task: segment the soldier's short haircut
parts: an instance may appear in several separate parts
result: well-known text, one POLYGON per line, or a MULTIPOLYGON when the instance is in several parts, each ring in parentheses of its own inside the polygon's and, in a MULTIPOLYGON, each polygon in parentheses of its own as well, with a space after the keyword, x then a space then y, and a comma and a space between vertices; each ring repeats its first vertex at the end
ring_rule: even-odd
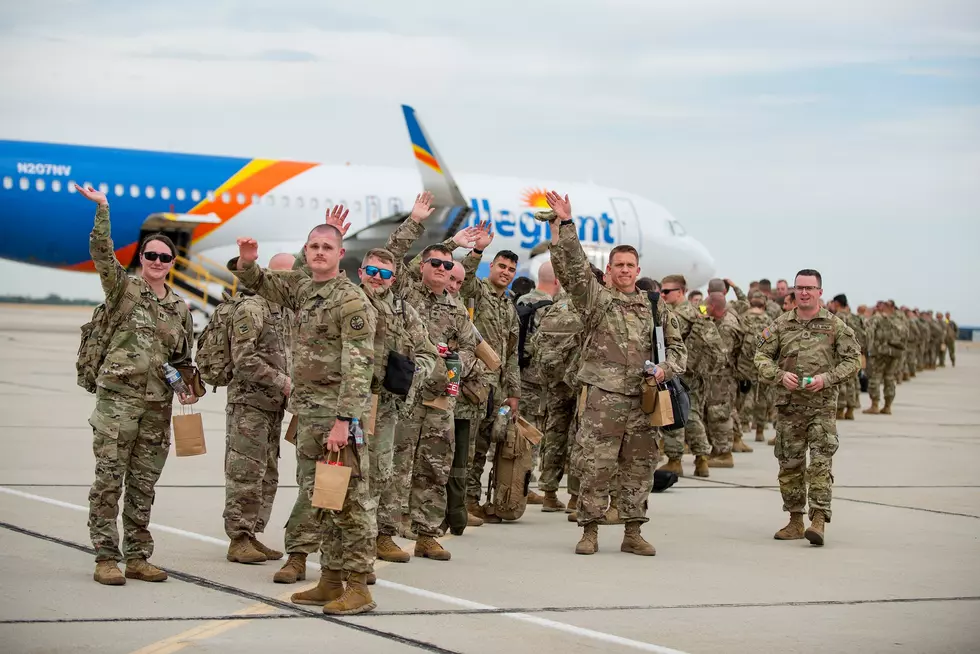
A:
POLYGON ((837 294, 832 300, 842 307, 849 307, 848 303, 847 298, 845 294, 837 294))
POLYGON ((309 232, 307 241, 315 235, 332 236, 341 241, 343 240, 343 233, 335 226, 327 224, 318 224, 309 232))
POLYGON ((802 269, 796 274, 796 278, 803 276, 812 276, 817 278, 817 285, 822 288, 822 276, 817 270, 813 269, 802 269))
POLYGON ((177 255, 177 250, 175 245, 169 237, 162 233, 154 233, 145 237, 140 246, 139 251, 140 256, 144 253, 149 242, 154 241, 158 241, 164 243, 169 249, 172 255, 176 257, 177 255))
POLYGON ((515 301, 533 290, 535 286, 534 282, 530 278, 522 276, 514 280, 511 285, 511 290, 515 301))
POLYGON ((688 300, 691 301, 696 296, 701 296, 703 299, 703 294, 700 290, 695 289, 688 294, 688 300))
POLYGON ((591 269, 594 276, 600 285, 605 285, 604 275, 603 271, 595 266, 590 264, 591 269))
POLYGON ((382 248, 372 248, 364 256, 362 260, 362 266, 371 258, 377 259, 377 260, 390 265, 395 265, 395 260, 394 255, 389 250, 382 248))
POLYGON ((680 285, 682 289, 687 289, 687 284, 686 279, 683 275, 679 274, 672 274, 664 277, 661 282, 661 285, 669 283, 676 283, 680 285))
POLYGON ((430 258, 431 254, 435 252, 452 258, 452 251, 446 246, 439 243, 428 246, 424 249, 421 256, 422 260, 430 258))
POLYGON ((764 278, 759 280, 758 284, 760 289, 768 291, 771 290, 771 280, 764 278))
POLYGON ((620 245, 613 248, 610 252, 608 261, 611 264, 614 259, 616 254, 623 253, 631 253, 636 259, 638 265, 639 263, 639 254, 635 247, 628 245, 620 245))
POLYGON ((503 258, 513 262, 515 265, 519 262, 519 258, 517 254, 512 251, 508 250, 501 250, 494 256, 493 261, 495 261, 499 258, 503 258))
POLYGON ((658 285, 656 281, 648 277, 644 277, 637 280, 636 284, 636 288, 640 290, 648 292, 658 290, 658 285))
POLYGON ((783 283, 788 285, 788 281, 785 279, 780 279, 777 281, 777 285, 779 283, 783 283))

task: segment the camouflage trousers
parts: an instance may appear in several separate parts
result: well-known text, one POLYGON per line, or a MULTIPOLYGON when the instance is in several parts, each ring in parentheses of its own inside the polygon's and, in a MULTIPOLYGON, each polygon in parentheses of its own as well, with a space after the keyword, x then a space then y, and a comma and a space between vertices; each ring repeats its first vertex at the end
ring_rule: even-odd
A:
POLYGON ((377 524, 379 533, 383 533, 382 525, 396 525, 401 515, 400 507, 396 505, 392 487, 394 464, 394 439, 400 412, 403 406, 402 402, 397 396, 383 391, 379 397, 374 432, 366 435, 370 461, 370 469, 369 482, 371 497, 377 505, 377 524))
POLYGON ((148 402, 127 397, 99 388, 96 397, 96 406, 88 421, 93 431, 93 449, 95 457, 95 479, 90 489, 88 526, 97 561, 149 558, 154 550, 154 541, 148 528, 156 484, 162 472, 170 450, 172 405, 168 402, 148 402), (123 485, 126 491, 123 500, 123 545, 120 553, 117 519, 123 485))
POLYGON ((919 352, 911 343, 906 351, 905 364, 905 371, 910 375, 915 374, 919 369, 919 352))
POLYGON ((732 417, 732 407, 737 386, 732 376, 721 374, 706 378, 705 427, 713 454, 726 454, 732 451, 734 440, 734 427, 732 417))
POLYGON ((521 407, 521 414, 542 432, 543 436, 540 444, 541 470, 538 486, 541 491, 556 492, 565 471, 569 453, 569 430, 575 408, 576 398, 572 390, 563 383, 558 386, 550 389, 526 385, 522 388, 521 407))
POLYGON ((770 417, 772 406, 772 386, 758 381, 755 381, 745 398, 742 410, 743 421, 750 423, 753 426, 764 426, 770 421, 770 417))
POLYGON ((570 494, 579 495, 581 487, 581 470, 580 466, 582 450, 577 437, 579 424, 578 401, 580 392, 575 394, 575 402, 573 406, 569 428, 568 437, 569 446, 567 464, 568 475, 567 484, 567 489, 570 494))
POLYGON ((860 408, 860 383, 856 375, 841 383, 839 387, 837 405, 838 409, 853 408, 860 408))
POLYGON ((956 360, 956 349, 955 345, 956 343, 955 339, 951 339, 947 341, 947 349, 951 363, 955 368, 956 360))
MULTIPOLYGON (((410 411, 403 415, 396 429, 394 444, 394 472, 392 486, 395 496, 391 506, 397 507, 401 514, 410 516, 413 530, 419 535, 435 536, 446 515, 447 505, 446 485, 448 481, 454 456, 453 412, 425 406, 418 402, 410 411)), ((393 535, 393 524, 384 524, 382 533, 393 535)))
POLYGON ((942 342, 939 347, 938 359, 940 367, 945 367, 946 363, 947 354, 947 350, 946 343, 942 342))
POLYGON ((225 508, 223 514, 225 532, 232 540, 244 536, 251 537, 264 531, 270 517, 278 485, 278 462, 280 451, 280 440, 284 410, 270 411, 231 402, 226 408, 225 493, 225 508))
POLYGON ((357 478, 351 477, 342 511, 319 509, 311 506, 312 493, 316 472, 316 462, 323 459, 326 441, 335 422, 335 417, 314 417, 299 415, 297 432, 297 476, 303 478, 299 495, 305 497, 305 506, 310 506, 314 517, 321 568, 325 569, 365 574, 372 572, 376 554, 377 524, 377 503, 371 496, 369 477, 371 467, 369 451, 366 446, 347 445, 356 448, 362 474, 357 478))
POLYGON ((809 516, 812 520, 814 510, 824 511, 828 523, 831 518, 831 505, 833 478, 832 471, 832 459, 839 446, 836 428, 836 410, 834 405, 817 408, 794 405, 778 406, 779 416, 776 426, 777 431, 774 454, 779 463, 778 479, 783 502, 783 510, 792 513, 803 513, 809 499, 809 516), (807 451, 809 451, 809 465, 807 465, 807 451))
POLYGON ((642 411, 640 396, 627 396, 588 386, 576 439, 581 449, 576 466, 580 473, 580 484, 577 514, 579 527, 601 519, 606 511, 610 486, 618 485, 618 508, 620 516, 626 522, 646 522, 646 502, 651 491, 655 468, 659 458, 657 442, 657 429, 650 424, 649 416, 642 411))
POLYGON ((882 381, 884 386, 884 398, 887 402, 895 397, 897 377, 899 370, 899 357, 874 355, 869 381, 868 392, 871 400, 877 402, 881 396, 882 381))
POLYGON ((671 431, 662 431, 664 453, 671 460, 681 459, 684 452, 685 441, 694 455, 707 455, 711 453, 711 447, 708 441, 704 420, 706 405, 706 385, 703 377, 684 375, 684 381, 688 384, 691 407, 687 423, 683 428, 671 431))

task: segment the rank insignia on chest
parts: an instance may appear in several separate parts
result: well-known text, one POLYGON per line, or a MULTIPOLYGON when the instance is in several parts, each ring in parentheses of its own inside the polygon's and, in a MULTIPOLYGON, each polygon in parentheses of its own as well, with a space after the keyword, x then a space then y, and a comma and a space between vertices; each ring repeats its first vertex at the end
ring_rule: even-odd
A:
POLYGON ((350 326, 352 330, 359 331, 364 328, 365 324, 363 317, 359 315, 351 316, 350 322, 350 326))
POLYGON ((246 322, 241 322, 238 326, 238 331, 243 335, 248 334, 250 330, 249 324, 246 322))

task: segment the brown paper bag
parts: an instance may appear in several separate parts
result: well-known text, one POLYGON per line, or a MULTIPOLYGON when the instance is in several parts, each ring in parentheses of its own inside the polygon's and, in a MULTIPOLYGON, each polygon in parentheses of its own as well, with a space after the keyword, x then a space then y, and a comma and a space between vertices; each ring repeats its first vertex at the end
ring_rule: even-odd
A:
POLYGON ((311 502, 313 507, 332 510, 342 510, 346 496, 351 474, 351 468, 341 465, 339 453, 329 453, 327 462, 317 461, 314 488, 311 502))
POLYGON ((430 400, 426 400, 421 403, 425 406, 443 410, 448 411, 450 407, 450 402, 451 398, 448 396, 440 396, 430 400))
POLYGON ((645 379, 641 387, 641 410, 647 414, 652 414, 655 409, 657 398, 657 387, 655 379, 651 377, 645 379))
POLYGON ((492 372, 498 370, 501 365, 501 361, 498 355, 486 341, 481 341, 475 349, 474 353, 486 366, 488 370, 492 372))
POLYGON ((178 457, 202 455, 207 453, 204 435, 202 417, 200 413, 182 413, 172 417, 175 452, 178 457))
POLYGON ((654 409, 650 415, 650 421, 651 425, 660 427, 672 425, 674 421, 673 408, 669 390, 655 388, 656 392, 654 409))
POLYGON ((519 416, 516 421, 518 435, 522 436, 528 440, 533 445, 538 445, 543 437, 543 433, 525 419, 519 416))
POLYGON ((296 437, 297 433, 298 423, 297 415, 293 414, 287 428, 284 438, 287 442, 289 442, 295 446, 296 444, 296 437))
POLYGON ((365 436, 373 436, 375 432, 377 414, 379 402, 379 394, 373 394, 372 397, 370 413, 367 422, 365 436))

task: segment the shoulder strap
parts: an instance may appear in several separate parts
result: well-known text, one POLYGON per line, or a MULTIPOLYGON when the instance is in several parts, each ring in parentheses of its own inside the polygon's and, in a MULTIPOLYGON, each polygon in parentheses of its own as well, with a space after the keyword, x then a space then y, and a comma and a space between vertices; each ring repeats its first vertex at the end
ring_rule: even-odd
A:
POLYGON ((654 326, 654 347, 651 347, 654 363, 659 364, 663 362, 666 358, 666 353, 664 336, 662 322, 662 317, 658 311, 660 296, 659 291, 648 291, 647 296, 651 304, 651 311, 653 316, 654 326))

